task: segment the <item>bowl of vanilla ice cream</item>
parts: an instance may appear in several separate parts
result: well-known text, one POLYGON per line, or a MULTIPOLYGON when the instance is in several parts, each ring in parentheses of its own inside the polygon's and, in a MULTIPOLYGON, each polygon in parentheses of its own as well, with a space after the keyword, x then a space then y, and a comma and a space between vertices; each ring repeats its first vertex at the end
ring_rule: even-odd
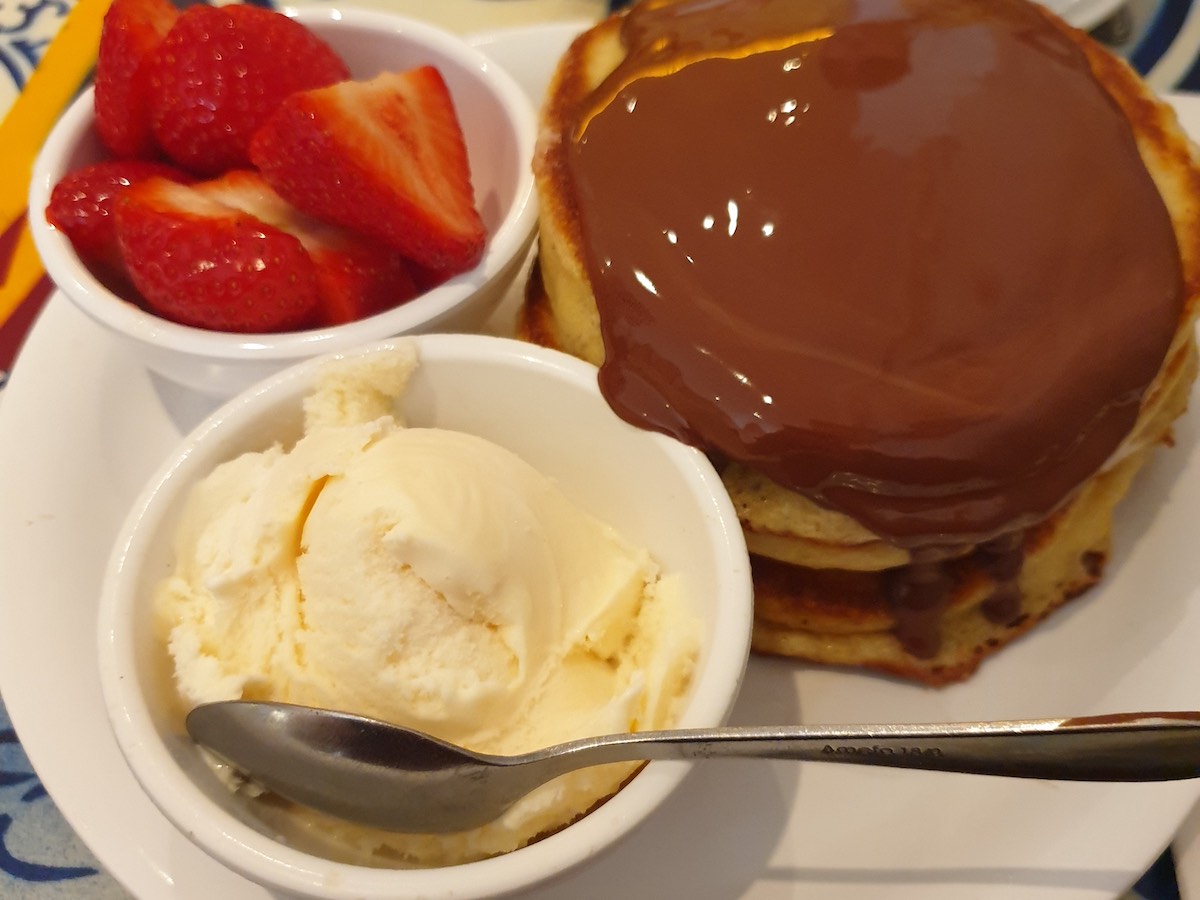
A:
POLYGON ((616 764, 570 772, 528 795, 494 823, 454 834, 399 834, 345 822, 275 797, 199 748, 186 734, 183 717, 198 704, 221 699, 272 700, 335 709, 402 724, 487 753, 514 754, 594 734, 722 724, 736 699, 748 653, 752 614, 748 557, 735 513, 707 457, 677 441, 624 423, 603 403, 593 367, 559 352, 492 336, 435 334, 401 338, 297 364, 231 400, 188 435, 146 486, 120 531, 104 581, 99 616, 101 682, 114 733, 136 779, 169 821, 214 858, 273 892, 316 898, 483 897, 514 893, 591 859, 640 823, 682 783, 691 763, 616 764))

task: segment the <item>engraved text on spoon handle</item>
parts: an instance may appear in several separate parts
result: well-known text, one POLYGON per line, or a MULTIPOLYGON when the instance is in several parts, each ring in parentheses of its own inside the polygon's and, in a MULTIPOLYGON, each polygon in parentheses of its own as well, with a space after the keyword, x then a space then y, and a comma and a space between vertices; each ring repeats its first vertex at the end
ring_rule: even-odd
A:
POLYGON ((694 759, 724 757, 792 759, 1060 780, 1143 781, 1184 779, 1200 776, 1200 720, 1193 714, 1164 713, 1071 719, 1046 719, 945 725, 737 728, 641 733, 610 742, 606 740, 573 742, 567 756, 595 762, 637 759, 694 759))

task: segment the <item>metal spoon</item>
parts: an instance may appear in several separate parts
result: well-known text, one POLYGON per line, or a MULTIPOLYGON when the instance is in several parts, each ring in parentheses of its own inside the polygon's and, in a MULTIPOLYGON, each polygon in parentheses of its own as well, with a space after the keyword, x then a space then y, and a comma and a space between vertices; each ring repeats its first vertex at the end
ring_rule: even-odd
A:
POLYGON ((1093 781, 1164 781, 1200 776, 1200 712, 1141 713, 1066 719, 1044 719, 950 724, 736 727, 645 732, 583 739, 512 757, 475 753, 407 728, 340 712, 278 703, 227 701, 198 706, 187 717, 188 732, 198 742, 266 788, 290 800, 351 821, 395 831, 450 833, 492 822, 521 797, 548 780, 574 769, 619 761, 744 757, 832 762, 1045 779, 1093 781))

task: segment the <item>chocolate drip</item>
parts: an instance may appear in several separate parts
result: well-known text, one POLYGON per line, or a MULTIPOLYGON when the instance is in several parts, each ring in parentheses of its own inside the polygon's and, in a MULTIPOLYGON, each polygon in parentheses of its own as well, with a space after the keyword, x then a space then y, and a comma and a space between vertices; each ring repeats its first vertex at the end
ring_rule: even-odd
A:
POLYGON ((886 572, 884 593, 896 623, 892 632, 909 653, 919 658, 932 658, 940 650, 942 618, 955 589, 976 574, 984 576, 994 586, 980 609, 991 622, 1004 625, 1014 624, 1021 617, 1023 596, 1019 584, 1019 576, 1026 557, 1023 532, 1012 532, 984 543, 964 554, 961 547, 924 547, 914 554, 914 563, 886 572))
POLYGON ((997 624, 1006 625, 1013 625, 1021 618, 1023 595, 1018 585, 1014 582, 1009 582, 996 587, 990 597, 983 604, 982 611, 989 620, 997 624))
MULTIPOLYGON (((1033 4, 1018 0, 686 0, 637 4, 623 21, 627 57, 597 91, 566 138, 567 171, 580 211, 586 269, 598 306, 607 354, 600 378, 604 395, 622 417, 744 462, 824 505, 844 511, 884 538, 905 546, 984 540, 1040 521, 1104 464, 1135 422, 1142 396, 1161 364, 1181 312, 1182 280, 1172 225, 1121 113, 1094 78, 1080 48, 1033 4)), ((997 599, 994 614, 1006 616, 1010 601, 997 599)))
POLYGON ((941 643, 941 619, 948 602, 953 582, 941 562, 913 563, 888 575, 885 589, 888 602, 896 621, 893 632, 907 652, 918 658, 928 659, 936 655, 941 643))
POLYGON ((982 605, 983 613, 989 620, 998 624, 1013 624, 1022 614, 1022 594, 1017 580, 1025 560, 1024 533, 1017 532, 986 542, 977 548, 975 554, 981 570, 996 582, 991 596, 982 605))

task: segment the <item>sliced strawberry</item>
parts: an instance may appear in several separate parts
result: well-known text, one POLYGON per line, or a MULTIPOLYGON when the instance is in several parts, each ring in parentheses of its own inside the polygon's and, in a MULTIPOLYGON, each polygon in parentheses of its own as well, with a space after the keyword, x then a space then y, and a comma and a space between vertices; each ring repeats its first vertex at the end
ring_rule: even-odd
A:
POLYGON ((417 295, 418 289, 405 261, 392 249, 337 226, 322 222, 302 213, 278 195, 258 172, 237 169, 217 179, 195 186, 206 197, 242 211, 297 238, 308 252, 313 263, 321 300, 321 324, 333 325, 360 319, 397 305, 417 295))
POLYGON ((295 206, 315 216, 373 236, 424 267, 452 273, 468 269, 480 259, 486 238, 486 230, 476 209, 465 142, 449 91, 437 69, 426 66, 401 73, 385 73, 365 82, 345 82, 326 88, 297 93, 287 99, 251 141, 251 159, 275 189, 295 206))
POLYGON ((169 31, 179 16, 177 9, 167 0, 113 0, 103 20, 94 84, 95 125, 100 139, 114 155, 129 158, 148 158, 157 155, 157 148, 151 131, 145 62, 169 31))
POLYGON ((173 321, 208 329, 238 332, 277 332, 308 327, 314 324, 320 301, 312 262, 298 239, 243 212, 205 196, 202 190, 154 177, 125 191, 116 205, 117 232, 126 268, 150 310, 173 321))
POLYGON ((422 292, 428 291, 439 286, 453 276, 460 273, 456 271, 430 268, 410 261, 409 267, 414 281, 422 292))
POLYGON ((45 212, 47 221, 65 234, 82 260, 88 265, 103 268, 105 275, 121 273, 123 266, 113 215, 113 207, 117 197, 131 186, 153 177, 161 177, 180 182, 191 181, 190 175, 168 165, 146 160, 106 160, 86 166, 67 174, 53 189, 48 207, 45 212))
POLYGON ((248 146, 251 137, 285 97, 296 91, 329 85, 349 77, 349 70, 335 52, 305 27, 279 12, 248 5, 211 6, 195 5, 184 12, 148 62, 152 127, 156 139, 171 159, 195 173, 207 175, 249 165, 248 146))
POLYGON ((329 326, 359 320, 399 305, 417 296, 420 291, 403 259, 391 249, 378 244, 330 244, 323 248, 309 248, 317 273, 322 299, 322 321, 329 326))

